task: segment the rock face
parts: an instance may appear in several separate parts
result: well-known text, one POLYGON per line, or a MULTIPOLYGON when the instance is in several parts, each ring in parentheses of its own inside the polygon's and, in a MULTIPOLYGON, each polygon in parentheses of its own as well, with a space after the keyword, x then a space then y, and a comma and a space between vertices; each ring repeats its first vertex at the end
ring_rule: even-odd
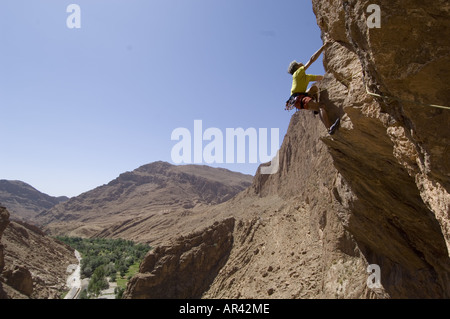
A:
MULTIPOLYGON (((234 234, 234 244, 228 260, 208 290, 203 294, 204 298, 381 298, 387 296, 383 289, 371 290, 366 285, 368 275, 366 269, 369 263, 351 234, 344 226, 340 216, 348 210, 333 196, 333 187, 339 180, 339 174, 333 165, 333 160, 325 144, 319 139, 326 136, 326 132, 320 120, 305 112, 297 112, 292 117, 289 128, 279 152, 279 171, 272 175, 262 175, 258 172, 251 187, 246 191, 217 209, 235 214, 237 220, 234 234)), ((350 200, 353 195, 349 189, 345 200, 350 200)))
POLYGON ((4 231, 7 226, 9 223, 9 214, 6 208, 0 206, 0 274, 4 267, 4 254, 3 256, 4 247, 1 243, 1 239, 4 231))
MULTIPOLYGON (((4 245, 3 245, 1 240, 3 235, 3 233, 9 223, 9 214, 5 207, 0 207, 0 274, 1 274, 3 270, 5 265, 4 256, 4 245)), ((6 298, 6 294, 3 289, 1 281, 0 282, 0 299, 6 298)))
MULTIPOLYGON (((48 236, 35 226, 22 222, 11 222, 4 232, 3 241, 5 245, 5 260, 6 264, 3 276, 9 280, 23 274, 23 281, 30 282, 26 272, 30 273, 33 286, 33 292, 28 296, 33 299, 57 299, 66 288, 67 272, 67 267, 78 262, 74 254, 74 250, 66 245, 48 236), (16 276, 14 274, 18 272, 16 276)), ((27 287, 28 284, 23 283, 22 286, 27 287)))
MULTIPOLYGON (((294 114, 279 152, 279 169, 275 175, 256 174, 251 187, 231 200, 210 209, 209 220, 220 220, 233 215, 237 223, 233 233, 233 245, 225 265, 220 269, 211 285, 202 294, 202 298, 450 298, 449 218, 450 208, 450 162, 448 157, 450 141, 450 110, 429 105, 449 106, 450 96, 449 84, 450 55, 448 18, 450 10, 448 0, 431 3, 412 1, 383 1, 381 5, 381 29, 368 28, 366 10, 371 1, 313 0, 313 7, 324 41, 332 41, 324 53, 325 78, 320 84, 320 99, 333 119, 341 116, 341 126, 334 136, 328 136, 320 120, 305 110, 294 114), (380 266, 380 288, 367 286, 367 267, 372 264, 380 266), (369 93, 374 93, 384 97, 379 98, 369 93)), ((171 283, 155 272, 151 280, 161 285, 171 283)), ((162 265, 172 257, 159 251, 158 259, 162 265)), ((158 297, 154 294, 145 297, 158 297)))
POLYGON ((0 206, 0 299, 21 299, 25 298, 42 299, 53 299, 58 298, 65 289, 66 281, 68 275, 66 271, 68 265, 77 262, 73 249, 47 236, 35 226, 22 222, 9 222, 9 212, 4 208, 0 206))
POLYGON ((232 234, 234 226, 234 219, 230 218, 214 224, 203 231, 192 233, 184 237, 179 237, 172 243, 166 246, 159 246, 148 254, 140 265, 139 274, 131 279, 124 294, 124 298, 133 299, 182 298, 198 298, 208 287, 219 270, 226 261, 232 245, 232 234))
POLYGON ((322 87, 321 99, 331 111, 342 116, 343 121, 340 131, 335 137, 323 139, 329 150, 339 175, 332 190, 335 197, 346 208, 346 212, 340 216, 346 229, 350 232, 369 262, 380 264, 384 287, 391 297, 450 297, 450 264, 449 260, 450 234, 449 222, 450 200, 450 165, 448 154, 450 139, 450 110, 430 106, 425 104, 449 106, 450 92, 448 88, 449 74, 442 71, 450 69, 450 53, 448 19, 450 4, 444 1, 438 1, 432 4, 413 1, 385 2, 381 5, 381 28, 368 28, 366 10, 371 1, 313 1, 313 7, 324 39, 333 41, 325 53, 324 63, 327 75, 322 87), (376 98, 368 94, 365 87, 386 98, 376 98))
POLYGON ((6 270, 2 275, 5 279, 5 283, 13 288, 20 293, 28 297, 32 294, 33 290, 33 283, 32 276, 30 272, 27 268, 21 266, 15 265, 13 269, 6 270))

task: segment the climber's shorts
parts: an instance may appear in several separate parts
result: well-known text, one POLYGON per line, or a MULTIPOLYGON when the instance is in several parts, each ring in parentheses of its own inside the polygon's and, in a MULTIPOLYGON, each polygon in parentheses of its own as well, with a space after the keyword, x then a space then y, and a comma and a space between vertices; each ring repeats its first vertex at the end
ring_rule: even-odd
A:
POLYGON ((301 98, 301 104, 303 108, 304 109, 308 109, 308 104, 312 99, 311 97, 306 95, 301 98))
POLYGON ((303 109, 308 109, 308 103, 313 99, 305 93, 294 93, 296 94, 292 94, 288 101, 286 103, 286 109, 293 109, 294 107, 300 110, 303 109))

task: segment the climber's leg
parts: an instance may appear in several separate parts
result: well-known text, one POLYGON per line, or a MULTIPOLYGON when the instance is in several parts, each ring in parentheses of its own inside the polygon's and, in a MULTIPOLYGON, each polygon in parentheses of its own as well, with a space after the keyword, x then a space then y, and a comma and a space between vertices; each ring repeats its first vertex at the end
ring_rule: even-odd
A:
POLYGON ((309 110, 318 111, 321 119, 327 130, 329 130, 331 126, 327 113, 323 105, 321 105, 318 103, 312 100, 310 100, 307 104, 305 108, 309 110))
POLYGON ((319 102, 319 90, 317 86, 316 85, 312 85, 309 90, 307 90, 308 95, 313 98, 316 102, 319 102))

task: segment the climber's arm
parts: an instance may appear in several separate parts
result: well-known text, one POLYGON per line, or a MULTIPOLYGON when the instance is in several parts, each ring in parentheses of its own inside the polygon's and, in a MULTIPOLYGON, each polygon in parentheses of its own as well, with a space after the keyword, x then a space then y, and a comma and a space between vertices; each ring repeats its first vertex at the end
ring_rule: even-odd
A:
POLYGON ((309 66, 316 61, 324 49, 327 44, 326 42, 317 52, 315 52, 308 62, 307 62, 305 66, 305 70, 309 68, 309 66))
POLYGON ((315 81, 319 81, 323 80, 324 76, 320 75, 316 75, 315 77, 315 81))
POLYGON ((308 83, 310 82, 317 81, 321 81, 324 77, 325 76, 319 75, 306 74, 306 79, 308 83))

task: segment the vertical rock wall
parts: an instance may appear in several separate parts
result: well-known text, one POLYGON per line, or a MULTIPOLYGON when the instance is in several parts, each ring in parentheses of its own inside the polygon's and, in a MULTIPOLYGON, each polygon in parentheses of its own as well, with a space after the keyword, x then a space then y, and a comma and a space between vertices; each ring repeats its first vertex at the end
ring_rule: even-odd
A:
POLYGON ((432 107, 424 104, 449 105, 450 91, 448 87, 450 63, 449 26, 448 20, 450 5, 444 1, 427 2, 409 1, 377 1, 381 9, 381 28, 368 28, 366 21, 370 14, 365 10, 373 1, 313 1, 313 7, 324 39, 333 42, 325 51, 324 62, 327 75, 322 84, 321 99, 332 113, 342 117, 342 125, 337 135, 322 140, 329 148, 340 177, 333 190, 335 197, 349 208, 343 219, 346 227, 355 238, 370 263, 377 263, 381 267, 384 287, 391 297, 450 297, 449 228, 450 198, 449 194, 450 170, 448 153, 450 140, 450 110, 432 107), (349 188, 355 196, 352 200, 343 202, 344 194, 349 188), (368 90, 386 98, 379 98, 366 94, 368 90))
POLYGON ((216 223, 204 230, 176 238, 173 242, 164 246, 160 246, 149 252, 140 266, 139 273, 131 279, 124 294, 124 299, 136 299, 199 298, 208 287, 226 261, 233 242, 232 232, 234 227, 234 219, 230 218, 216 223))

